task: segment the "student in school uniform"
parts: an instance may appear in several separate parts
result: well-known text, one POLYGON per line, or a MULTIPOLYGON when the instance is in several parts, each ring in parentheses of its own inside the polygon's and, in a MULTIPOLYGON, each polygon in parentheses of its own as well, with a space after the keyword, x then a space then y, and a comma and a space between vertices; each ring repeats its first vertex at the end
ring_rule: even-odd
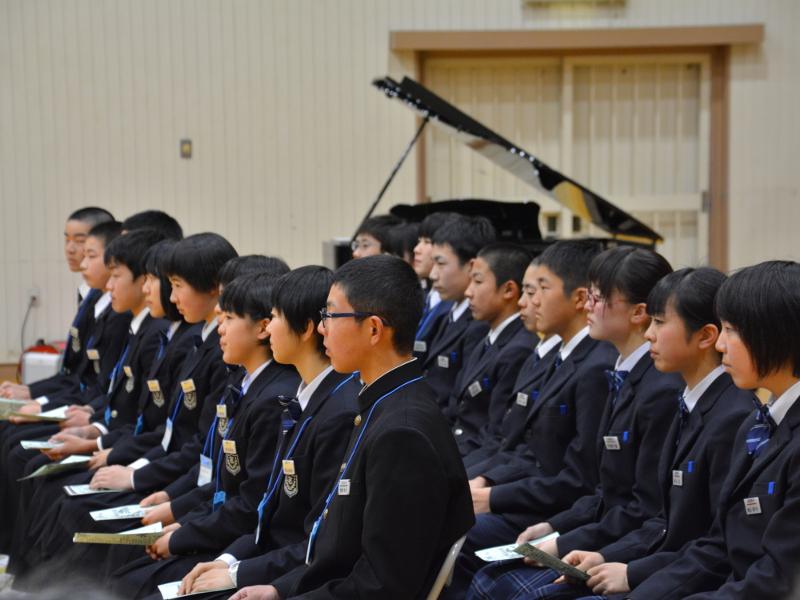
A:
POLYGON ((533 352, 519 368, 509 400, 510 404, 506 409, 498 435, 484 436, 481 441, 481 445, 463 458, 469 479, 474 479, 495 464, 509 467, 518 458, 509 450, 516 446, 522 438, 528 410, 527 401, 530 397, 538 397, 538 391, 544 383, 544 378, 559 349, 561 338, 556 334, 547 334, 538 330, 536 320, 537 308, 532 299, 537 289, 535 273, 535 268, 538 263, 537 257, 526 268, 522 283, 522 292, 518 303, 520 320, 530 333, 537 336, 537 342, 533 352), (526 399, 518 403, 516 390, 528 390, 526 399))
POLYGON ((721 287, 717 296, 717 310, 723 327, 717 343, 725 369, 739 389, 765 388, 771 395, 767 403, 758 402, 738 431, 731 449, 731 465, 719 495, 717 512, 710 532, 682 549, 676 560, 639 584, 628 596, 635 599, 641 598, 715 600, 747 598, 786 599, 796 597, 798 586, 800 540, 797 531, 800 520, 800 434, 800 353, 797 341, 800 336, 800 264, 788 261, 770 261, 737 271, 721 287))
POLYGON ((530 375, 521 375, 509 397, 519 421, 495 455, 478 468, 472 469, 471 492, 477 520, 456 563, 452 585, 444 592, 447 598, 462 598, 475 572, 486 564, 474 555, 475 550, 508 543, 542 511, 556 512, 568 507, 578 498, 592 491, 597 483, 595 460, 597 427, 603 410, 607 389, 606 370, 613 366, 617 353, 610 344, 592 339, 586 321, 586 303, 590 264, 600 251, 599 244, 590 241, 570 240, 552 244, 526 269, 525 282, 534 292, 529 301, 535 311, 535 328, 547 336, 557 336, 560 341, 544 375, 535 365, 530 375))
POLYGON ((392 227, 402 224, 402 220, 392 215, 387 214, 370 217, 364 220, 359 226, 351 244, 352 257, 356 259, 390 252, 391 242, 389 231, 392 227))
MULTIPOLYGON (((561 536, 538 544, 541 550, 558 557, 577 549, 596 550, 636 529, 662 509, 657 470, 667 434, 675 413, 675 399, 682 388, 680 379, 675 374, 663 374, 656 369, 649 354, 650 344, 644 336, 651 320, 646 310, 647 297, 658 281, 672 271, 668 262, 654 251, 630 247, 610 248, 592 260, 589 276, 591 283, 587 304, 591 337, 611 342, 619 353, 614 370, 608 372, 608 396, 599 425, 595 467, 600 479, 594 491, 578 499, 567 509, 543 518, 523 531, 517 539, 520 544, 558 531, 561 536)), ((509 598, 553 583, 558 576, 552 569, 521 566, 513 562, 488 565, 475 575, 468 598, 509 598)))
POLYGON ((452 303, 448 301, 443 301, 437 291, 433 289, 429 277, 433 265, 432 248, 432 237, 438 228, 454 215, 454 213, 442 212, 435 212, 425 217, 420 224, 418 240, 413 252, 413 261, 412 265, 418 277, 425 294, 425 302, 423 308, 423 314, 416 332, 414 346, 414 356, 424 362, 427 355, 428 346, 439 326, 441 321, 452 307, 452 303))
POLYGON ((482 446, 483 440, 495 438, 499 434, 503 418, 510 403, 510 397, 515 380, 521 366, 532 352, 537 338, 525 329, 519 317, 518 307, 523 275, 530 261, 528 253, 522 247, 505 243, 495 243, 486 246, 478 252, 470 271, 470 282, 465 293, 474 320, 485 322, 489 327, 489 333, 471 352, 459 374, 449 400, 447 415, 453 424, 453 430, 460 452, 464 455, 482 446))
POLYGON ((307 266, 291 272, 276 283, 272 296, 272 318, 268 326, 274 359, 296 366, 303 380, 295 398, 284 398, 278 457, 269 461, 270 471, 264 478, 265 490, 254 513, 257 523, 229 546, 226 539, 231 532, 226 523, 224 536, 208 536, 194 543, 178 537, 180 530, 170 539, 170 553, 179 555, 138 571, 126 574, 115 587, 137 597, 153 592, 158 584, 184 578, 183 586, 186 593, 266 582, 303 564, 306 550, 305 540, 338 471, 356 412, 356 398, 361 386, 357 376, 337 373, 331 367, 317 329, 320 320, 319 307, 325 303, 333 274, 323 267, 307 266))
POLYGON ((464 295, 470 282, 470 268, 480 249, 495 240, 496 233, 490 222, 482 217, 469 217, 457 215, 447 221, 434 232, 432 255, 434 263, 429 275, 434 289, 438 292, 442 300, 452 302, 451 310, 442 319, 436 332, 427 347, 427 355, 421 366, 429 384, 434 390, 440 407, 445 412, 458 374, 467 357, 488 332, 488 324, 473 320, 469 307, 469 301, 464 295))
POLYGON ((644 523, 641 527, 596 552, 575 550, 565 556, 564 561, 588 572, 591 577, 585 585, 552 585, 542 590, 542 595, 549 598, 574 598, 586 596, 589 590, 607 596, 629 592, 649 576, 677 559, 684 544, 704 535, 710 529, 723 481, 728 474, 735 435, 743 420, 752 412, 755 397, 750 391, 738 390, 720 363, 721 356, 715 348, 721 326, 714 310, 715 294, 726 277, 712 268, 688 269, 674 272, 660 280, 648 297, 647 310, 652 319, 646 337, 651 343, 650 353, 659 372, 678 372, 686 384, 676 403, 675 417, 665 443, 658 470, 663 507, 661 512, 644 523))
POLYGON ((310 532, 305 563, 271 586, 241 589, 233 598, 259 597, 264 598, 425 598, 452 544, 465 533, 473 521, 466 478, 454 440, 412 354, 414 334, 422 309, 422 293, 412 268, 395 257, 377 256, 349 262, 336 271, 320 326, 333 367, 340 372, 359 371, 364 387, 358 397, 359 410, 341 467, 310 532))
POLYGON ((388 233, 389 244, 386 248, 387 253, 399 257, 409 264, 413 266, 414 254, 414 248, 418 242, 419 232, 419 223, 404 222, 389 228, 388 233))
MULTIPOLYGON (((78 289, 78 310, 68 331, 61 365, 58 373, 48 378, 26 385, 5 381, 0 386, 0 396, 18 399, 31 399, 53 393, 66 386, 79 388, 82 381, 85 385, 88 381, 82 378, 85 365, 84 344, 91 334, 91 328, 94 322, 93 306, 102 295, 102 290, 95 290, 83 279, 78 289)), ((64 251, 69 270, 74 273, 80 273, 84 254, 84 246, 90 229, 96 224, 114 221, 114 217, 107 210, 96 207, 86 207, 75 211, 68 216, 64 229, 64 251)), ((0 423, 0 432, 5 424, 0 423)))
POLYGON ((122 222, 122 230, 126 233, 138 229, 152 229, 161 233, 165 239, 176 241, 183 239, 183 231, 180 225, 176 219, 163 211, 157 210, 146 210, 130 216, 122 222))

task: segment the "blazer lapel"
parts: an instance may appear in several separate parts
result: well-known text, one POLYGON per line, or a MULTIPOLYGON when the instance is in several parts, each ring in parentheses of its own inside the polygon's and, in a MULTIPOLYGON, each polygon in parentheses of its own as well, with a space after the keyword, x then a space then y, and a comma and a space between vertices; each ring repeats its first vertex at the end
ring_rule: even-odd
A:
POLYGON ((443 323, 444 327, 432 342, 432 346, 426 359, 426 363, 435 362, 441 350, 448 347, 457 339, 472 320, 470 311, 466 310, 456 322, 449 322, 449 317, 445 318, 443 323))

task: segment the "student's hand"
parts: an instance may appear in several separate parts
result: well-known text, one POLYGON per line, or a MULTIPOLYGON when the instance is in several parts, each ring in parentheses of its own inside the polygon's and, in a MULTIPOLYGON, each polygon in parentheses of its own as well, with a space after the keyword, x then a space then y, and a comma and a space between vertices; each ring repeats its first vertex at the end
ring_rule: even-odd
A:
POLYGON ((282 600, 276 588, 270 585, 259 585, 257 586, 251 586, 243 588, 233 595, 229 600, 282 600))
MULTIPOLYGON (((41 406, 37 402, 31 401, 19 408, 16 412, 27 414, 39 414, 41 412, 41 406)), ((20 416, 9 416, 9 422, 13 424, 19 424, 33 422, 33 420, 20 416)))
MULTIPOLYGON (((574 550, 565 555, 562 560, 566 563, 571 565, 580 570, 587 572, 591 568, 604 563, 606 559, 598 552, 591 552, 580 550, 574 550)), ((565 576, 561 576, 553 583, 577 583, 571 579, 565 576)))
POLYGON ((109 455, 111 451, 111 447, 103 450, 99 450, 93 453, 92 457, 89 461, 88 466, 89 470, 96 470, 102 467, 107 466, 107 460, 109 455))
POLYGON ((232 586, 233 582, 230 576, 227 566, 223 568, 215 568, 207 571, 196 578, 193 584, 191 592, 194 593, 208 591, 232 586))
POLYGON ((86 407, 70 406, 65 413, 67 418, 63 421, 60 424, 61 429, 65 429, 73 427, 81 427, 86 426, 89 424, 92 413, 83 409, 86 407))
POLYGON ((476 515, 491 512, 490 505, 490 499, 491 487, 484 487, 477 489, 471 489, 471 492, 474 512, 476 515))
POLYGON ((143 525, 148 525, 160 522, 164 525, 169 525, 175 523, 175 519, 172 511, 170 502, 165 502, 149 510, 141 520, 143 525))
MULTIPOLYGON (((556 539, 551 539, 536 545, 538 549, 552 556, 558 557, 559 555, 556 539)), ((526 565, 539 567, 542 566, 539 562, 531 558, 526 557, 522 560, 526 565)))
POLYGON ((479 476, 475 478, 470 480, 469 481, 469 486, 471 491, 473 490, 485 488, 488 486, 488 481, 484 476, 479 476))
POLYGON ((94 475, 90 483, 91 489, 108 489, 131 490, 132 486, 131 476, 133 472, 131 468, 118 465, 114 465, 101 468, 94 475))
POLYGON ((4 381, 0 386, 0 396, 6 398, 21 400, 31 400, 30 390, 28 386, 8 381, 4 381))
POLYGON ((627 564, 623 563, 604 563, 591 568, 588 572, 590 579, 585 583, 594 593, 606 595, 612 594, 630 592, 627 576, 627 564))
POLYGON ((88 440, 77 436, 60 433, 50 438, 51 442, 60 442, 61 445, 51 450, 40 451, 53 461, 59 461, 66 457, 76 454, 84 454, 92 452, 97 449, 97 444, 96 440, 88 440))
POLYGON ((81 411, 90 414, 88 415, 93 415, 95 411, 90 405, 81 405, 73 404, 68 407, 66 413, 68 415, 81 411))
POLYGON ((169 541, 174 531, 181 526, 178 524, 173 524, 164 528, 165 533, 155 541, 152 545, 146 546, 145 550, 152 560, 160 560, 168 558, 171 556, 169 549, 169 541))
POLYGON ((550 524, 546 522, 540 522, 525 529, 517 538, 516 543, 519 545, 550 534, 554 532, 554 530, 550 524))
POLYGON ((139 504, 141 507, 154 506, 170 501, 170 498, 167 492, 162 490, 153 493, 141 500, 139 504))
POLYGON ((199 563, 182 579, 180 588, 179 589, 179 595, 187 594, 192 592, 195 580, 201 575, 211 570, 218 569, 225 569, 227 572, 228 564, 221 560, 212 561, 199 563))

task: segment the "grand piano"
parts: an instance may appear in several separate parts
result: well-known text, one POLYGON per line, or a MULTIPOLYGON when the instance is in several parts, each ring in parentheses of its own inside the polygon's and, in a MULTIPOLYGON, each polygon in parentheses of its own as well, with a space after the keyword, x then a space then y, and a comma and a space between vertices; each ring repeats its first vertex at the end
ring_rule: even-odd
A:
MULTIPOLYGON (((399 83, 388 76, 373 80, 372 85, 383 92, 388 98, 399 102, 415 112, 421 117, 420 125, 367 212, 364 219, 371 216, 416 142, 429 124, 441 129, 493 163, 570 210, 573 214, 603 230, 609 236, 597 239, 607 246, 630 244, 651 248, 663 240, 658 233, 595 192, 546 164, 529 151, 506 139, 460 110, 421 84, 406 76, 399 83)), ((553 239, 543 239, 539 226, 539 206, 534 202, 507 202, 485 199, 448 199, 412 205, 399 204, 392 207, 389 212, 409 222, 419 222, 432 212, 445 211, 484 216, 491 220, 497 230, 499 240, 516 242, 539 254, 553 239)), ((327 247, 326 252, 337 266, 349 258, 349 240, 333 248, 327 247)))

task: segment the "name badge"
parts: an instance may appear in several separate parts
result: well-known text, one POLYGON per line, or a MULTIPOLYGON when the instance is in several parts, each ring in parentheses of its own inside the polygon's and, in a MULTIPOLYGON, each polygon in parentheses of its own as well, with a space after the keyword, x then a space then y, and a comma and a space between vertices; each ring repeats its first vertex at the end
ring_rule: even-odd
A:
POLYGON ((173 433, 173 423, 172 419, 167 419, 164 432, 162 439, 161 445, 164 452, 167 452, 170 444, 173 433))
POLYGON ((616 451, 621 449, 621 447, 618 436, 603 436, 604 445, 607 450, 612 450, 616 451))
POLYGON ((223 440, 223 450, 224 454, 237 454, 236 447, 236 442, 233 440, 223 440))
POLYGON ((196 391, 196 388, 193 379, 188 379, 181 382, 181 388, 185 394, 196 391))
POLYGON ((159 381, 156 379, 152 379, 147 381, 148 390, 152 393, 160 392, 161 390, 159 381))
POLYGON ((679 470, 672 470, 672 485, 678 487, 683 487, 683 471, 679 470))
POLYGON ((518 392, 516 398, 516 404, 522 407, 527 407, 529 399, 529 398, 528 394, 522 392, 518 392))
POLYGON ((759 497, 751 497, 743 499, 746 515, 757 515, 762 513, 759 497))
POLYGON ((287 459, 282 461, 284 475, 295 475, 295 467, 294 460, 290 459, 287 459))
POLYGON ((197 480, 197 487, 211 483, 213 467, 211 458, 206 456, 201 453, 200 456, 200 465, 197 480))
POLYGON ((427 351, 427 344, 425 341, 421 340, 416 340, 414 343, 413 347, 413 351, 416 352, 423 352, 423 353, 427 351))
POLYGON ((476 397, 477 396, 481 393, 482 389, 480 382, 476 381, 475 381, 468 387, 468 391, 472 397, 476 397))
POLYGON ((350 479, 341 479, 338 484, 338 495, 342 496, 346 496, 350 494, 350 479))
POLYGON ((123 366, 123 371, 126 377, 129 378, 133 378, 133 372, 131 367, 126 365, 127 366, 123 366))
POLYGON ((444 355, 440 355, 438 356, 437 357, 437 365, 441 368, 449 368, 449 357, 444 355))
POLYGON ((89 359, 93 361, 99 361, 100 359, 100 354, 98 350, 96 349, 87 349, 86 354, 89 359))
POLYGON ((223 404, 218 404, 216 407, 216 414, 218 418, 222 419, 226 419, 227 417, 227 406, 223 404))

